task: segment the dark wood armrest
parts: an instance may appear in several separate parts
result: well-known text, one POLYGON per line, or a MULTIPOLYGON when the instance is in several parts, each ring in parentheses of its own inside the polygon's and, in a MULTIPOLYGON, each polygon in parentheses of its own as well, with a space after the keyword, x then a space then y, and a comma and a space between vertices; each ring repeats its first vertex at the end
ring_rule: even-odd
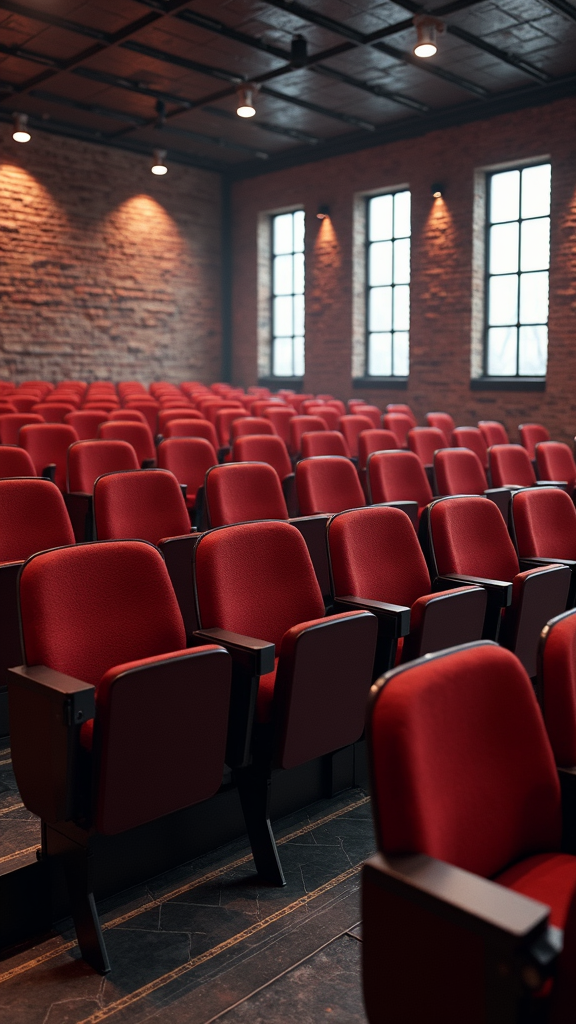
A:
POLYGON ((539 567, 545 567, 555 565, 568 566, 573 572, 576 568, 576 560, 561 558, 551 558, 535 556, 527 556, 519 559, 520 571, 525 571, 539 567))
POLYGON ((141 467, 143 469, 148 469, 155 468, 156 464, 156 459, 152 458, 142 460, 141 467))
POLYGON ((57 469, 55 462, 44 467, 41 473, 42 477, 50 480, 55 483, 56 467, 57 469))
POLYGON ((66 725, 78 725, 94 717, 95 705, 95 686, 41 665, 35 666, 18 666, 9 669, 9 676, 17 678, 19 687, 37 692, 52 691, 43 695, 55 699, 59 702, 62 697, 63 719, 66 725))
POLYGON ((501 608, 507 607, 511 604, 512 598, 512 583, 510 582, 466 575, 449 573, 437 577, 434 582, 434 590, 448 589, 459 586, 474 585, 483 587, 487 590, 492 601, 498 601, 501 608))
POLYGON ((388 634, 394 638, 407 636, 410 629, 410 619, 411 609, 406 606, 401 606, 353 596, 335 597, 334 606, 334 612, 365 610, 371 612, 378 618, 379 630, 384 626, 388 634))
POLYGON ((568 481, 550 480, 536 480, 536 486, 542 487, 549 486, 563 489, 568 490, 568 481))
POLYGON ((203 642, 220 644, 232 655, 233 659, 250 668, 253 674, 259 676, 274 671, 275 645, 268 642, 217 628, 195 630, 193 637, 203 642))

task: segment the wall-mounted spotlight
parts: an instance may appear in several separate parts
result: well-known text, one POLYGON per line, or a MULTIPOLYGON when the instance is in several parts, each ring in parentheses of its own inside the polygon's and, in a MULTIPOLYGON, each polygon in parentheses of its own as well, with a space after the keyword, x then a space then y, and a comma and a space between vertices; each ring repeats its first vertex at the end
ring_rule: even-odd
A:
POLYGON ((14 113, 13 118, 14 129, 13 134, 13 140, 20 143, 25 143, 30 141, 31 135, 27 128, 28 120, 28 115, 23 113, 14 113))
POLYGON ((417 32, 417 40, 413 50, 414 55, 420 58, 427 58, 436 54, 438 49, 436 40, 437 34, 442 33, 445 29, 444 23, 432 17, 425 15, 416 15, 413 19, 417 32))
POLYGON ((326 204, 322 204, 318 206, 317 218, 321 220, 330 217, 330 207, 326 204))
POLYGON ((254 95, 258 87, 252 83, 241 86, 237 89, 238 94, 237 107, 236 111, 237 115, 243 118, 248 118, 252 117, 257 113, 254 104, 254 95))
POLYGON ((155 149, 153 152, 153 163, 151 167, 151 172, 158 176, 164 175, 169 171, 165 163, 166 150, 160 149, 155 149))
POLYGON ((431 191, 432 197, 436 199, 442 197, 445 190, 444 186, 440 183, 433 183, 431 186, 431 191))

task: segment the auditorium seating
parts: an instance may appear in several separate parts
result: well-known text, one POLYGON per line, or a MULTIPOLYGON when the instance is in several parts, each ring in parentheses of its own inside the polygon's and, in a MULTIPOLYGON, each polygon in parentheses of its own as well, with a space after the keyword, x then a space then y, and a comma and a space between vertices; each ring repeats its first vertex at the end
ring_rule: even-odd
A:
POLYGON ((249 417, 234 420, 230 433, 232 445, 239 436, 260 434, 263 435, 274 435, 276 432, 275 427, 271 420, 263 417, 249 417))
POLYGON ((106 473, 138 469, 139 465, 135 450, 128 442, 117 440, 88 439, 75 442, 67 449, 67 491, 64 498, 73 527, 76 541, 93 540, 93 490, 96 479, 106 473))
POLYGON ((496 503, 507 523, 508 521, 511 490, 505 487, 486 488, 486 476, 479 459, 475 452, 466 448, 447 448, 434 453, 434 472, 436 493, 441 496, 453 496, 466 494, 473 495, 484 495, 496 503))
POLYGON ((229 447, 231 443, 231 438, 230 434, 232 422, 240 418, 247 418, 247 413, 236 407, 232 409, 228 408, 220 409, 217 413, 215 419, 215 426, 220 447, 229 447))
POLYGON ((426 420, 430 428, 438 429, 443 433, 445 440, 445 446, 450 446, 452 442, 452 433, 455 427, 454 420, 450 414, 443 412, 431 412, 426 414, 426 420))
POLYGON ((478 427, 456 427, 452 434, 452 443, 454 447, 463 447, 472 450, 478 457, 486 472, 488 469, 488 447, 482 433, 478 427))
POLYGON ((413 411, 409 405, 402 403, 390 403, 386 405, 386 413, 401 413, 407 416, 410 420, 413 427, 417 426, 417 420, 413 411))
POLYGON ((302 434, 301 442, 301 454, 303 459, 318 456, 341 456, 346 458, 350 458, 350 452, 344 435, 339 430, 329 430, 327 431, 315 431, 302 434))
POLYGON ((103 410, 84 410, 76 410, 67 414, 64 419, 65 423, 73 427, 77 434, 79 440, 87 440, 96 438, 99 425, 108 419, 108 413, 103 410))
POLYGON ((197 410, 192 409, 191 407, 186 408, 180 407, 176 407, 162 408, 158 414, 158 433, 163 436, 165 431, 166 424, 173 420, 190 419, 202 419, 201 413, 197 410))
POLYGON ((46 401, 33 406, 32 411, 36 414, 41 416, 45 423, 64 423, 66 415, 74 410, 75 406, 70 403, 59 403, 46 401))
POLYGON ((408 431, 412 429, 413 425, 410 417, 402 413, 387 413, 382 416, 381 426, 385 429, 389 430, 395 435, 397 442, 397 447, 406 449, 408 445, 407 440, 408 431))
POLYGON ((158 467, 170 471, 176 478, 181 485, 186 487, 186 504, 191 514, 195 512, 198 493, 203 486, 205 474, 209 468, 217 463, 216 453, 212 445, 204 438, 192 437, 174 437, 165 439, 158 445, 157 454, 158 467))
POLYGON ((424 469, 419 459, 413 452, 400 450, 376 451, 367 458, 366 481, 370 504, 386 502, 415 502, 418 520, 424 508, 433 500, 432 491, 424 469))
POLYGON ((548 564, 566 564, 571 570, 572 576, 567 607, 573 607, 576 597, 576 510, 570 497, 561 488, 549 487, 540 487, 520 490, 512 495, 510 510, 511 534, 523 569, 548 564))
POLYGON ((328 428, 325 420, 318 416, 296 415, 290 421, 290 429, 289 452, 293 458, 299 458, 301 449, 301 438, 303 433, 313 431, 326 431, 328 428))
POLYGON ((106 419, 111 422, 117 421, 142 423, 148 426, 148 422, 143 413, 136 409, 130 408, 124 408, 111 411, 106 419))
POLYGON ((352 413, 348 415, 341 417, 339 423, 339 428, 345 439, 348 447, 350 456, 354 459, 358 459, 359 451, 359 437, 362 432, 375 429, 372 420, 368 417, 361 414, 352 413))
POLYGON ((444 448, 446 444, 444 432, 438 428, 432 427, 415 427, 408 431, 407 437, 408 449, 416 454, 423 466, 426 472, 430 483, 434 487, 433 472, 434 453, 438 450, 444 448))
POLYGON ((560 936, 547 927, 567 928, 565 955, 574 956, 573 890, 576 884, 575 848, 562 846, 562 827, 573 814, 574 776, 565 779, 564 806, 552 751, 528 676, 513 654, 486 641, 442 652, 390 671, 372 690, 366 731, 370 752, 371 794, 378 852, 362 869, 362 969, 365 1006, 369 1024, 411 1024, 426 1020, 451 1024, 475 1021, 571 1023, 574 1004, 566 1001, 566 986, 574 999, 573 959, 563 974, 560 936), (558 989, 550 981, 558 968, 558 989))
POLYGON ((488 451, 489 461, 489 467, 492 483, 495 487, 510 486, 530 487, 536 485, 536 476, 528 453, 523 446, 512 444, 497 444, 490 447, 488 451))
POLYGON ((384 450, 396 449, 397 445, 396 438, 392 432, 382 429, 367 429, 361 431, 358 435, 358 467, 359 471, 365 470, 368 457, 372 452, 384 450))
POLYGON ((156 455, 153 439, 148 425, 136 422, 117 420, 112 421, 108 420, 100 425, 98 429, 98 437, 104 440, 123 440, 132 446, 136 453, 139 464, 142 468, 150 468, 155 465, 156 455))
POLYGON ((306 409, 306 414, 321 417, 325 422, 328 430, 333 431, 338 429, 339 422, 341 418, 341 413, 326 403, 319 404, 309 403, 306 409))
POLYGON ((521 443, 528 453, 530 460, 535 460, 535 446, 540 442, 545 442, 550 440, 550 436, 548 430, 540 424, 534 423, 519 424, 518 429, 521 443))
POLYGON ((254 434, 255 435, 241 435, 234 442, 232 450, 232 462, 261 462, 266 463, 274 468, 282 484, 292 473, 292 465, 285 445, 279 436, 254 434))
POLYGON ((292 768, 355 742, 362 736, 366 701, 371 681, 377 628, 376 617, 364 611, 325 616, 322 596, 304 540, 291 524, 280 522, 242 523, 202 534, 196 546, 194 562, 194 583, 200 626, 195 638, 204 643, 221 643, 229 649, 235 664, 233 719, 236 732, 234 747, 229 742, 227 764, 237 765, 236 778, 256 868, 261 879, 280 886, 285 882, 270 822, 271 773, 273 768, 292 768))
MULTIPOLYGON (((539 478, 543 481, 559 480, 567 483, 568 493, 573 494, 576 487, 576 464, 572 453, 568 445, 560 442, 545 441, 537 444, 535 450, 535 456, 539 478)), ((0 418, 0 435, 2 430, 2 422, 0 418)))
POLYGON ((20 447, 15 445, 0 445, 0 478, 37 476, 35 468, 30 456, 27 451, 20 447))
POLYGON ((296 413, 294 407, 277 405, 268 407, 264 412, 264 418, 270 421, 275 431, 288 447, 290 441, 290 422, 296 413))
POLYGON ((302 515, 332 514, 347 509, 364 506, 366 502, 356 469, 348 457, 328 455, 302 459, 296 465, 295 476, 299 507, 302 515))
POLYGON ((13 414, 6 414, 0 415, 0 444, 18 445, 19 441, 19 434, 21 427, 30 424, 39 424, 44 422, 43 418, 37 414, 29 413, 17 413, 13 414))
POLYGON ((484 438, 487 447, 499 444, 509 444, 509 437, 503 424, 498 421, 486 420, 478 421, 478 427, 484 438))
POLYGON ((209 442, 216 451, 219 449, 217 434, 214 425, 208 421, 203 419, 175 419, 166 423, 164 427, 164 437, 168 438, 175 437, 202 437, 209 442))
POLYGON ((70 445, 79 439, 76 432, 71 426, 61 423, 41 423, 22 426, 19 433, 19 445, 29 453, 38 475, 50 476, 62 492, 66 490, 67 453, 70 445))

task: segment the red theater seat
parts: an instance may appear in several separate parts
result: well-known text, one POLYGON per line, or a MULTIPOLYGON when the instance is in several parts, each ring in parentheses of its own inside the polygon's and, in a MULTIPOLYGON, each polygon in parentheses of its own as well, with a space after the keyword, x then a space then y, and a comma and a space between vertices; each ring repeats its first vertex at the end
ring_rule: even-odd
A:
POLYGON ((16 445, 0 445, 0 478, 19 477, 33 477, 37 476, 36 470, 28 452, 16 445))
POLYGON ((101 474, 138 469, 139 465, 136 453, 131 445, 124 441, 116 440, 109 441, 89 439, 76 442, 69 447, 67 457, 67 491, 65 501, 73 525, 75 537, 79 541, 93 539, 93 505, 92 496, 95 481, 101 474))
POLYGON ((398 448, 407 448, 408 444, 407 439, 408 432, 412 429, 413 425, 410 417, 402 413, 387 413, 382 416, 382 427, 392 432, 396 438, 398 448))
POLYGON ((218 439, 221 447, 229 447, 231 443, 231 438, 230 433, 233 422, 240 418, 248 418, 246 413, 240 408, 234 408, 220 409, 216 415, 215 424, 218 439))
MULTIPOLYGON (((365 865, 362 872, 363 980, 365 1007, 370 1024, 414 1024, 420 1020, 456 1024, 489 1021, 535 1021, 568 1024, 573 1017, 573 1002, 566 1016, 548 1015, 551 986, 547 981, 562 964, 559 944, 546 925, 564 928, 574 910, 571 903, 576 880, 576 857, 563 851, 561 791, 552 753, 529 678, 515 656, 491 643, 478 643, 443 652, 393 670, 373 687, 368 714, 367 737, 370 751, 371 791, 378 851, 365 865), (535 951, 547 949, 542 958, 535 951)), ((552 999, 566 996, 566 977, 559 973, 560 992, 552 991, 552 999)), ((573 985, 574 961, 568 967, 573 985)), ((572 941, 573 921, 566 933, 572 941)))
POLYGON ((64 422, 73 428, 76 432, 79 440, 96 439, 99 425, 108 419, 108 413, 102 409, 101 411, 95 410, 93 411, 84 409, 71 412, 66 415, 64 422))
POLYGON ((214 425, 208 421, 203 419, 175 419, 166 423, 164 429, 164 435, 166 438, 177 437, 201 437, 208 441, 217 452, 218 448, 218 441, 214 425))
POLYGON ((163 559, 153 546, 139 542, 111 542, 45 551, 29 560, 22 571, 19 587, 25 665, 10 673, 13 766, 23 804, 43 821, 44 853, 62 864, 82 956, 98 971, 107 972, 109 965, 92 892, 90 864, 95 836, 115 835, 180 810, 212 796, 222 783, 230 696, 230 658, 218 645, 186 649, 186 633, 163 559))
POLYGON ((576 597, 576 510, 570 497, 561 488, 549 487, 541 487, 516 491, 511 498, 511 532, 521 564, 525 568, 553 563, 567 564, 573 574, 568 600, 568 607, 573 607, 576 597))
POLYGON ((48 401, 34 405, 32 411, 36 414, 42 416, 44 422, 51 423, 64 423, 66 414, 74 411, 75 407, 72 403, 48 402, 48 401))
MULTIPOLYGON (((576 464, 572 453, 568 445, 559 442, 545 441, 537 444, 535 450, 537 467, 540 480, 545 481, 566 481, 569 493, 573 493, 576 486, 576 464)), ((0 435, 2 430, 0 418, 0 435)))
POLYGON ((186 408, 180 407, 161 408, 158 414, 158 431, 160 435, 164 435, 165 431, 166 425, 173 420, 190 419, 202 419, 202 414, 197 410, 195 410, 190 407, 186 408))
POLYGON ((231 441, 233 444, 238 437, 246 435, 254 435, 258 434, 271 436, 276 434, 275 426, 271 420, 263 417, 254 417, 251 416, 235 420, 231 427, 231 441))
POLYGON ((359 454, 359 435, 365 431, 374 429, 372 421, 368 416, 364 416, 360 412, 340 417, 339 428, 345 438, 352 458, 357 459, 359 454))
POLYGON ((401 413, 407 416, 410 420, 413 427, 417 426, 417 420, 413 411, 409 405, 401 403, 389 403, 386 407, 386 413, 401 413))
POLYGON ((445 440, 445 446, 450 446, 452 438, 452 433, 455 427, 454 420, 450 414, 443 412, 431 412, 426 414, 426 420, 429 427, 437 429, 443 433, 445 440))
POLYGON ((118 409, 110 412, 108 419, 111 423, 119 420, 125 422, 134 422, 148 425, 148 421, 142 412, 136 409, 127 408, 123 409, 118 409))
POLYGON ((294 408, 290 406, 283 406, 277 405, 268 407, 264 410, 264 418, 270 421, 275 431, 287 446, 289 446, 290 440, 290 423, 295 414, 294 408))
POLYGON ((186 486, 186 505, 190 511, 195 510, 199 490, 203 487, 205 475, 209 468, 217 464, 217 456, 213 447, 205 438, 189 437, 174 437, 164 439, 158 447, 158 466, 171 472, 176 478, 180 484, 186 486))
POLYGON ((370 455, 367 462, 366 478, 370 504, 386 502, 416 502, 419 517, 422 511, 433 499, 432 491, 424 469, 418 457, 412 452, 400 450, 374 452, 370 455))
POLYGON ((361 431, 358 435, 358 467, 360 471, 365 470, 368 457, 372 452, 386 450, 397 449, 397 444, 395 436, 391 431, 380 429, 367 429, 361 431))
POLYGON ((300 457, 301 445, 301 437, 305 432, 318 431, 325 431, 328 429, 326 421, 319 416, 298 415, 293 417, 290 421, 290 435, 289 450, 291 455, 295 458, 300 457))
POLYGON ((510 503, 510 490, 506 488, 486 488, 486 474, 478 457, 475 452, 469 449, 463 448, 446 448, 434 453, 434 471, 436 494, 443 496, 451 496, 467 494, 474 495, 483 495, 495 502, 507 523, 510 503))
POLYGON ((482 421, 478 421, 478 426, 484 438, 487 447, 498 444, 509 444, 509 438, 506 430, 502 423, 498 421, 482 421))
POLYGON ((66 491, 67 454, 69 446, 79 439, 75 431, 70 425, 56 423, 41 423, 22 426, 19 433, 19 445, 29 453, 38 475, 50 475, 61 491, 66 491))
POLYGON ((337 431, 341 415, 336 409, 326 403, 316 404, 312 403, 306 411, 307 415, 319 416, 326 422, 328 431, 337 431))
POLYGON ((530 487, 536 485, 536 476, 529 456, 525 448, 520 445, 508 444, 497 444, 490 447, 488 452, 489 458, 489 466, 492 483, 495 487, 511 486, 530 487))
POLYGON ((319 456, 311 458, 304 458, 297 463, 295 474, 297 495, 301 514, 309 516, 324 513, 332 514, 346 509, 363 507, 366 503, 357 472, 349 458, 338 456, 319 456))
POLYGON ((108 440, 123 440, 132 446, 136 453, 139 465, 145 468, 149 468, 155 464, 156 455, 153 438, 148 425, 137 422, 119 420, 109 421, 101 424, 98 430, 99 439, 108 440))
POLYGON ((341 432, 337 430, 330 430, 326 431, 315 431, 303 434, 301 440, 301 449, 302 459, 318 456, 341 456, 346 458, 350 458, 350 453, 346 440, 341 432))
POLYGON ((484 438, 478 427, 456 427, 452 434, 452 443, 454 447, 463 447, 472 450, 478 457, 484 469, 488 470, 488 449, 484 438))
POLYGON ((550 436, 548 431, 543 425, 535 423, 525 423, 518 426, 521 443, 528 453, 530 460, 535 460, 535 446, 541 442, 546 442, 550 440, 550 436))
POLYGON ((10 414, 0 415, 0 443, 11 445, 19 445, 19 434, 21 427, 30 424, 40 424, 44 422, 43 418, 37 414, 27 413, 10 414))
POLYGON ((286 479, 292 476, 292 466, 285 444, 279 436, 257 435, 241 435, 234 442, 232 453, 232 462, 259 462, 266 463, 274 468, 283 484, 286 479))

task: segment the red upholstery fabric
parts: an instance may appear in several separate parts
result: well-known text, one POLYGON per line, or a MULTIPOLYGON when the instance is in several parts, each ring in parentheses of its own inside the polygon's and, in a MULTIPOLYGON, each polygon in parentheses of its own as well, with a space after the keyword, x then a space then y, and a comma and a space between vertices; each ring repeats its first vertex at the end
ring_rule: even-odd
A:
POLYGON ((329 524, 328 539, 335 593, 340 598, 349 595, 401 605, 410 606, 420 597, 430 591, 430 577, 414 528, 408 516, 401 509, 372 507, 344 512, 334 517, 329 524))
POLYGON ((85 440, 74 443, 68 450, 67 481, 67 488, 69 492, 92 494, 95 481, 100 476, 106 473, 140 469, 136 453, 131 445, 124 441, 85 440))
POLYGON ((531 460, 535 459, 535 447, 537 443, 549 441, 550 437, 548 430, 543 425, 535 423, 519 424, 519 432, 521 444, 526 449, 531 460))
POLYGON ((264 417, 273 425, 274 429, 288 447, 290 441, 290 423, 295 414, 294 408, 290 406, 288 407, 278 406, 274 407, 270 406, 264 412, 264 417))
POLYGON ((246 435, 274 435, 276 431, 272 421, 262 417, 249 417, 235 420, 231 428, 231 442, 233 443, 238 437, 246 435))
POLYGON ((485 470, 488 465, 488 451, 486 443, 480 430, 476 427, 458 427, 454 429, 452 436, 452 444, 456 447, 465 447, 475 452, 485 470))
POLYGON ((478 421, 478 426, 484 438, 487 447, 498 444, 509 444, 509 438, 505 428, 499 421, 482 421, 478 421))
POLYGON ((0 445, 0 478, 16 477, 21 476, 36 476, 36 470, 28 452, 18 446, 0 445))
POLYGON ((18 445, 19 441, 19 434, 21 427, 30 424, 40 424, 44 422, 43 418, 37 414, 27 413, 18 413, 14 414, 6 414, 0 416, 0 444, 18 445))
POLYGON ((337 410, 340 416, 346 415, 346 407, 343 401, 336 399, 330 399, 326 401, 326 404, 333 408, 337 410))
POLYGON ((404 414, 400 413, 386 413, 382 418, 382 426, 386 429, 391 430, 394 434, 397 440, 397 444, 399 448, 407 448, 407 435, 409 430, 413 428, 410 418, 404 414))
POLYGON ((303 537, 296 528, 287 523, 267 521, 234 525, 226 529, 210 531, 202 536, 196 548, 195 577, 201 626, 205 628, 222 628, 276 644, 278 654, 283 636, 293 625, 324 616, 324 606, 321 593, 303 537))
POLYGON ((485 472, 479 459, 475 452, 465 448, 448 448, 436 453, 434 460, 434 467, 438 491, 439 495, 447 495, 470 494, 483 495, 487 485, 485 472))
POLYGON ((31 412, 34 406, 38 403, 38 399, 32 395, 28 395, 24 393, 18 393, 11 396, 11 402, 21 414, 31 412))
POLYGON ((98 428, 100 424, 108 419, 108 413, 103 410, 77 410, 66 414, 64 422, 75 429, 79 440, 96 439, 98 428))
POLYGON ((435 558, 439 573, 455 573, 512 582, 519 571, 518 560, 504 520, 495 503, 484 498, 472 496, 449 498, 435 502, 430 511, 430 524, 435 558))
POLYGON ((409 449, 417 455, 423 465, 432 465, 434 458, 434 452, 445 447, 446 443, 445 436, 442 430, 432 427, 417 427, 411 429, 408 433, 407 437, 409 449))
POLYGON ((163 434, 166 438, 177 437, 201 437, 208 441, 216 451, 219 446, 216 431, 214 425, 206 420, 190 419, 178 419, 169 421, 165 425, 163 434))
MULTIPOLYGON (((544 480, 566 481, 572 491, 576 486, 576 464, 569 446, 563 443, 547 441, 538 443, 535 450, 539 477, 544 480)), ((0 436, 1 432, 1 418, 0 420, 0 436)))
POLYGON ((300 451, 301 439, 303 433, 313 431, 325 431, 328 429, 326 421, 318 416, 303 416, 294 416, 290 421, 290 440, 289 444, 290 450, 293 455, 297 455, 300 451))
POLYGON ((184 438, 175 437, 164 439, 158 448, 158 466, 171 472, 176 478, 180 484, 185 484, 187 488, 186 503, 189 508, 195 508, 197 491, 204 483, 205 475, 209 468, 217 464, 217 458, 215 450, 209 442, 203 438, 188 437, 184 438))
POLYGON ((131 444, 136 453, 140 466, 144 460, 155 459, 156 454, 152 435, 148 426, 140 423, 125 421, 109 421, 101 424, 98 430, 99 437, 105 440, 121 440, 131 444))
POLYGON ((347 442, 351 457, 357 458, 359 453, 359 435, 364 431, 374 429, 373 423, 370 417, 361 415, 361 410, 357 410, 359 412, 340 417, 339 427, 347 442))
POLYGON ((528 453, 521 445, 507 444, 497 444, 489 448, 489 461, 490 471, 493 487, 512 485, 529 487, 535 484, 536 478, 528 453))
POLYGON ((36 414, 42 416, 44 422, 55 423, 63 423, 66 415, 70 412, 74 411, 75 407, 72 403, 52 403, 46 402, 34 405, 32 411, 36 414))
POLYGON ((292 471, 292 466, 285 444, 279 436, 269 435, 245 435, 237 438, 234 443, 232 453, 232 462, 263 462, 273 467, 276 471, 280 480, 284 480, 292 471))
POLYGON ((124 403, 125 407, 139 411, 144 415, 152 437, 156 436, 157 428, 157 418, 159 407, 157 403, 143 398, 129 398, 124 403))
POLYGON ((517 492, 513 495, 512 512, 518 550, 520 557, 534 556, 551 558, 576 559, 576 510, 572 501, 566 492, 558 488, 539 487, 517 492))
POLYGON ((150 545, 133 541, 102 544, 84 544, 69 548, 43 552, 26 563, 20 578, 20 598, 25 655, 27 665, 42 664, 97 686, 107 670, 123 663, 185 649, 185 632, 177 601, 162 556, 150 545))
POLYGON ((542 853, 524 859, 497 876, 495 880, 506 887, 545 904, 551 906, 550 924, 563 930, 574 889, 576 885, 576 856, 560 853, 542 853))
POLYGON ((114 410, 109 413, 108 420, 112 422, 114 421, 133 422, 141 423, 148 426, 148 421, 143 413, 137 409, 126 408, 122 409, 114 410))
POLYGON ((559 782, 543 722, 529 678, 514 654, 489 643, 462 648, 447 654, 419 661, 395 673, 380 691, 372 710, 368 729, 373 761, 373 798, 378 812, 380 848, 387 854, 421 852, 488 878, 524 857, 559 849, 561 834, 561 814, 559 782))
POLYGON ((74 543, 74 535, 62 495, 57 487, 50 481, 38 478, 0 480, 0 562, 23 561, 31 555, 45 549, 74 543))
POLYGON ((543 693, 543 710, 547 730, 557 764, 564 767, 572 767, 576 765, 576 611, 555 618, 548 626, 542 653, 540 677, 543 693))
POLYGON ((443 412, 431 412, 426 414, 426 421, 430 427, 438 429, 443 433, 445 440, 445 445, 450 446, 452 438, 452 433, 455 426, 454 420, 450 414, 443 412))
POLYGON ((241 403, 236 401, 220 400, 219 402, 211 403, 206 402, 202 409, 207 419, 216 426, 218 416, 220 412, 230 410, 236 410, 240 416, 244 415, 245 411, 241 403))
POLYGON ((202 419, 201 413, 197 410, 195 410, 190 407, 186 408, 180 407, 161 408, 158 414, 158 432, 163 435, 167 424, 173 420, 178 419, 202 419))
POLYGON ((369 429, 361 431, 358 435, 358 467, 361 471, 366 468, 367 459, 372 452, 384 450, 393 450, 397 448, 397 443, 395 435, 390 431, 382 429, 369 429))
POLYGON ((420 510, 432 501, 433 495, 423 467, 416 455, 409 451, 394 450, 373 453, 368 459, 367 472, 372 503, 405 500, 416 501, 420 510))
POLYGON ((215 426, 219 442, 221 446, 229 446, 231 442, 230 433, 231 425, 236 419, 243 418, 247 418, 247 414, 240 408, 236 407, 232 409, 228 408, 220 409, 217 413, 215 419, 215 426))
POLYGON ((270 721, 272 716, 274 692, 279 658, 275 657, 274 671, 261 676, 259 681, 257 697, 257 705, 256 709, 258 721, 263 724, 270 721))
POLYGON ((377 406, 369 404, 364 404, 360 411, 361 415, 371 420, 372 426, 375 430, 381 427, 382 412, 377 406))
POLYGON ((48 423, 44 424, 30 424, 22 427, 19 434, 19 443, 30 455, 38 475, 50 464, 56 464, 55 482, 61 491, 66 490, 67 451, 70 445, 78 440, 77 434, 71 426, 65 424, 48 423))
POLYGON ((315 431, 303 434, 301 440, 301 453, 303 458, 322 456, 338 456, 349 458, 350 454, 346 440, 341 432, 337 430, 329 430, 327 431, 315 431))
POLYGON ((270 465, 263 463, 230 463, 210 469, 206 477, 205 493, 210 522, 212 527, 261 519, 288 519, 288 513, 278 474, 270 465))
POLYGON ((336 456, 319 456, 314 458, 304 459, 297 463, 295 474, 299 508, 302 515, 312 515, 320 513, 336 513, 347 509, 365 506, 366 502, 355 467, 349 459, 336 456))
POLYGON ((386 413, 401 413, 407 416, 411 420, 412 426, 417 426, 417 420, 413 411, 409 405, 402 403, 389 403, 386 407, 386 413))
POLYGON ((341 415, 338 411, 325 403, 321 404, 311 404, 309 409, 305 410, 307 415, 320 416, 326 423, 328 431, 337 431, 341 415))
POLYGON ((98 540, 136 538, 156 544, 163 538, 190 534, 190 520, 180 486, 173 474, 165 470, 157 469, 118 473, 111 473, 100 477, 94 485, 94 515, 98 540))

